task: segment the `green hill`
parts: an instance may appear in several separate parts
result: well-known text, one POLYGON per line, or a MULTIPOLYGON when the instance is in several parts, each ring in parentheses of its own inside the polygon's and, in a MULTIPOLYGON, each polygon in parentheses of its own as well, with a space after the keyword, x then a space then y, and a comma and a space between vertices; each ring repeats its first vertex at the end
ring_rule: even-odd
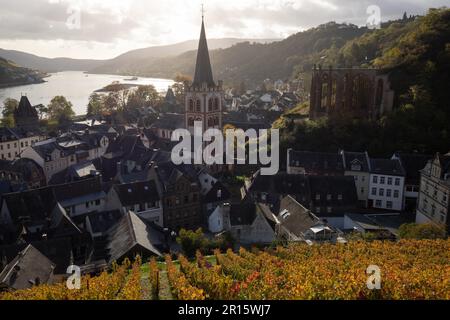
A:
POLYGON ((46 75, 41 72, 18 66, 12 62, 0 57, 0 87, 7 87, 21 85, 43 82, 43 77, 46 75))
POLYGON ((310 56, 303 62, 303 66, 318 61, 318 55, 322 56, 324 63, 340 66, 369 66, 386 69, 390 74, 391 83, 396 95, 393 112, 376 121, 349 119, 343 114, 336 118, 314 122, 307 121, 299 125, 286 121, 281 126, 283 130, 283 145, 303 150, 334 151, 343 148, 350 150, 368 150, 372 155, 388 156, 397 151, 412 152, 416 151, 430 154, 438 151, 446 153, 450 150, 450 92, 448 88, 450 81, 450 9, 442 8, 440 9, 431 9, 426 16, 392 22, 385 25, 382 29, 370 31, 348 42, 340 48, 328 48, 310 56))

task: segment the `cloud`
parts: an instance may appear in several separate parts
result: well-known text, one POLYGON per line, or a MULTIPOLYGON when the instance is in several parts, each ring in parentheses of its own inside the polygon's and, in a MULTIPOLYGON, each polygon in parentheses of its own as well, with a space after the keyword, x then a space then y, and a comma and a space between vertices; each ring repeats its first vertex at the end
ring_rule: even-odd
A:
MULTIPOLYGON (((369 5, 379 5, 383 20, 401 17, 405 10, 410 14, 424 14, 428 7, 438 7, 447 4, 448 0, 325 0, 165 0, 6 0, 0 0, 0 43, 13 45, 19 43, 23 44, 35 41, 47 42, 53 45, 62 41, 73 46, 78 54, 84 50, 86 55, 93 53, 104 56, 115 54, 118 49, 127 46, 131 49, 141 46, 168 44, 195 38, 199 35, 200 3, 205 2, 208 37, 275 38, 285 37, 291 34, 329 21, 348 22, 360 25, 365 24, 368 16, 366 10, 369 5)), ((55 47, 55 52, 62 53, 61 44, 55 47)))

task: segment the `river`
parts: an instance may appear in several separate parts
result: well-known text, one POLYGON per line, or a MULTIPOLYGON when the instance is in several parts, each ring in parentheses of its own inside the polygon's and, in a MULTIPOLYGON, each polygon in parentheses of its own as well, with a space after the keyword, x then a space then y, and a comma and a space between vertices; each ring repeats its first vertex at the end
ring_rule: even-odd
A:
POLYGON ((26 95, 29 99, 32 105, 42 104, 47 105, 53 97, 60 95, 65 96, 73 105, 73 109, 76 115, 85 115, 89 97, 94 91, 102 88, 115 81, 122 83, 140 85, 146 85, 153 84, 158 92, 163 92, 167 91, 168 87, 173 84, 173 80, 140 77, 135 81, 130 81, 131 77, 114 75, 90 74, 74 71, 66 71, 64 72, 53 73, 47 78, 45 83, 27 85, 0 89, 0 108, 3 108, 3 101, 7 98, 12 98, 20 100, 21 95, 26 95))

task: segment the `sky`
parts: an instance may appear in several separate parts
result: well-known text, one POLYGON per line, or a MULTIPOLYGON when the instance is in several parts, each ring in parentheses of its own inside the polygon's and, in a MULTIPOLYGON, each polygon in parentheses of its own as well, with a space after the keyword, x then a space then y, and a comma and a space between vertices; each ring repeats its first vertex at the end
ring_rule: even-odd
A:
POLYGON ((368 8, 372 5, 378 6, 381 20, 384 21, 401 17, 405 11, 409 14, 423 14, 431 7, 450 6, 450 0, 0 0, 0 48, 24 51, 46 57, 64 57, 98 59, 108 59, 130 50, 152 46, 170 44, 198 38, 201 20, 201 4, 204 3, 206 28, 208 38, 224 38, 229 37, 253 39, 268 39, 283 38, 300 31, 331 21, 352 23, 365 26, 372 11, 368 13, 368 8))

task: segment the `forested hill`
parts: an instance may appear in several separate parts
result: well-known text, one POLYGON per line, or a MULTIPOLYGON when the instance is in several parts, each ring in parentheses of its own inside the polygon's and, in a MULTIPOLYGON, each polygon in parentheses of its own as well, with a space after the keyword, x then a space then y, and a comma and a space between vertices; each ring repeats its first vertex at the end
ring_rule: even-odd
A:
POLYGON ((45 75, 41 72, 26 68, 18 66, 12 62, 0 57, 0 87, 6 87, 20 85, 35 83, 40 83, 45 75))
MULTIPOLYGON (((225 49, 210 50, 211 60, 216 78, 221 79, 228 83, 238 82, 246 80, 253 84, 269 78, 274 79, 286 79, 291 77, 295 69, 306 56, 334 46, 340 48, 350 40, 360 36, 367 32, 367 28, 360 28, 354 25, 339 24, 330 21, 330 23, 293 35, 281 41, 266 44, 250 42, 242 42, 225 49)), ((142 75, 168 77, 173 77, 178 73, 193 75, 196 51, 190 51, 175 57, 164 58, 156 61, 149 61, 140 65, 140 70, 135 70, 142 75)))
POLYGON ((331 119, 315 122, 310 121, 295 127, 286 122, 283 138, 283 145, 302 150, 335 151, 341 148, 349 150, 367 150, 373 155, 387 156, 396 151, 431 153, 438 151, 446 154, 450 149, 450 87, 450 9, 442 8, 432 9, 424 16, 393 22, 378 30, 369 31, 359 37, 349 41, 339 49, 330 48, 310 56, 303 63, 304 65, 315 61, 321 56, 324 64, 343 66, 365 65, 385 69, 390 75, 391 84, 396 94, 394 106, 395 110, 378 121, 347 119, 345 114, 339 115, 339 119, 331 119))

